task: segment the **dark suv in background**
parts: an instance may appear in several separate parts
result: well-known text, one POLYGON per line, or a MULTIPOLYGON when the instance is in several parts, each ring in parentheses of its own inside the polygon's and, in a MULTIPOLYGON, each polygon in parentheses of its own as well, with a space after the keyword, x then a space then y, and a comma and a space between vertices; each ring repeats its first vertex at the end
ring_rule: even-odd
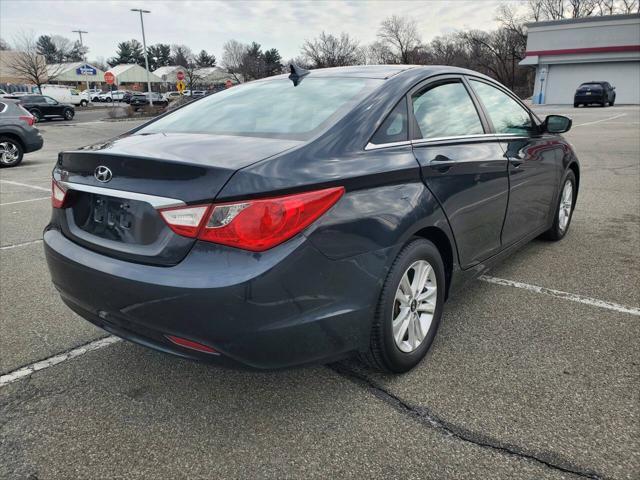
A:
POLYGON ((74 105, 62 103, 48 96, 35 94, 28 95, 5 97, 16 99, 38 122, 44 119, 55 117, 60 117, 66 120, 72 120, 75 115, 74 105))
POLYGON ((583 82, 577 89, 574 98, 574 107, 578 107, 581 105, 599 104, 604 107, 608 105, 613 106, 616 98, 615 87, 611 86, 608 82, 600 81, 583 82))

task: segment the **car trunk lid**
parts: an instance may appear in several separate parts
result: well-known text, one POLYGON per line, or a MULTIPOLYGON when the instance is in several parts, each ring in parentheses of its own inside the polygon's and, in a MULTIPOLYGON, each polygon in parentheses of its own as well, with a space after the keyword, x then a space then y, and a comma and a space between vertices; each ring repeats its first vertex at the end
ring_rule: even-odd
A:
POLYGON ((59 216, 62 231, 69 238, 84 246, 118 258, 152 264, 171 265, 178 263, 188 252, 195 240, 177 235, 169 229, 160 216, 158 209, 190 204, 210 203, 238 169, 282 152, 298 145, 297 141, 262 138, 197 134, 173 134, 156 133, 125 136, 111 141, 61 153, 53 173, 54 179, 69 191, 68 205, 59 216))

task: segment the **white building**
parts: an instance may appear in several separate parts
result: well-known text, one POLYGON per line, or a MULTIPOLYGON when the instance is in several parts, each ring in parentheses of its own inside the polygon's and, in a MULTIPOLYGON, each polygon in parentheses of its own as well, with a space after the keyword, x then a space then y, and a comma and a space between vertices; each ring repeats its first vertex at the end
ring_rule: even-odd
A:
POLYGON ((109 69, 108 72, 112 73, 115 77, 115 83, 118 87, 122 86, 123 89, 128 84, 134 84, 134 88, 139 88, 142 90, 146 90, 147 80, 152 84, 164 83, 163 80, 152 73, 147 73, 146 69, 136 64, 119 64, 109 69))
POLYGON ((572 104, 576 88, 582 83, 590 81, 606 81, 616 87, 616 104, 640 104, 640 14, 633 14, 538 22, 528 24, 528 34, 526 58, 521 61, 520 65, 536 67, 536 72, 533 102, 541 104, 572 104))
POLYGON ((160 78, 167 83, 177 83, 177 78, 176 76, 179 71, 185 72, 186 68, 178 65, 173 66, 164 66, 157 69, 153 71, 154 75, 160 78))
POLYGON ((104 82, 104 71, 86 62, 70 62, 72 63, 50 64, 47 65, 47 71, 50 76, 49 83, 65 84, 71 86, 79 86, 83 88, 88 80, 91 86, 104 82))

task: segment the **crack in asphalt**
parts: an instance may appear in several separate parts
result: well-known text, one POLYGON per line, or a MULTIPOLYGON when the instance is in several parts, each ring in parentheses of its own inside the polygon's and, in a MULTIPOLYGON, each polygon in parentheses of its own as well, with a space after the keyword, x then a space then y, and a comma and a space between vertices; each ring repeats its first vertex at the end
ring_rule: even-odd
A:
POLYGON ((544 465, 548 468, 594 480, 604 480, 608 478, 592 470, 581 468, 555 454, 549 453, 544 453, 538 456, 532 453, 527 452, 524 448, 506 444, 496 439, 483 434, 479 434, 450 423, 433 414, 428 408, 414 406, 387 390, 367 376, 341 363, 335 363, 327 366, 331 370, 354 383, 367 389, 375 396, 399 411, 412 417, 421 423, 441 431, 447 435, 483 448, 491 449, 504 454, 532 461, 544 465))

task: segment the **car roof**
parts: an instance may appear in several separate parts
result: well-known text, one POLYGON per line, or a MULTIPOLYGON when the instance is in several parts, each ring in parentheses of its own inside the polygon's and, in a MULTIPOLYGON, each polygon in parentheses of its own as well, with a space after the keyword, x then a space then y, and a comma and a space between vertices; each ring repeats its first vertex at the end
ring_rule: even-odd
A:
POLYGON ((580 85, 589 84, 600 84, 609 83, 605 81, 586 81, 588 82, 584 82, 580 85))

